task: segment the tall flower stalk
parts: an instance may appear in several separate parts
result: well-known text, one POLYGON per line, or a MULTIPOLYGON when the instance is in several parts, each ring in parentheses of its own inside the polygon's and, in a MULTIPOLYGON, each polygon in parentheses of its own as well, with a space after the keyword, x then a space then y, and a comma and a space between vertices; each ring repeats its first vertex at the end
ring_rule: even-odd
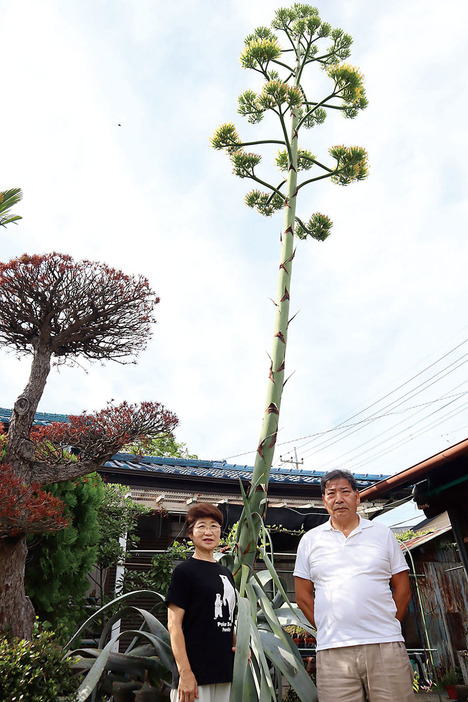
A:
POLYGON ((240 56, 242 66, 258 73, 264 81, 259 93, 249 89, 240 94, 238 111, 252 124, 258 124, 268 112, 276 116, 277 131, 273 138, 264 138, 254 141, 242 141, 233 123, 222 124, 215 132, 211 140, 213 148, 227 151, 236 176, 252 180, 263 188, 250 191, 245 198, 246 204, 266 217, 279 210, 284 211, 275 320, 267 394, 261 432, 256 454, 251 488, 248 495, 250 518, 243 514, 239 530, 238 558, 235 567, 235 575, 239 580, 241 562, 249 566, 254 563, 262 515, 266 506, 266 496, 277 436, 281 402, 285 379, 285 363, 288 332, 292 266, 295 255, 295 238, 324 241, 330 233, 332 223, 326 215, 314 213, 306 223, 296 213, 298 196, 304 187, 325 179, 341 185, 364 179, 367 175, 367 153, 362 147, 338 145, 330 148, 331 164, 324 164, 309 150, 300 148, 299 139, 303 132, 323 123, 329 113, 338 111, 348 118, 354 118, 367 104, 361 72, 344 62, 350 56, 351 36, 321 20, 317 9, 309 5, 296 3, 291 7, 277 10, 270 28, 259 27, 245 39, 245 47, 240 56), (278 147, 275 162, 282 175, 278 183, 266 180, 259 172, 262 154, 247 151, 245 147, 256 146, 270 148, 272 144, 278 147), (305 80, 313 67, 322 69, 329 78, 330 88, 324 97, 311 100, 305 80), (282 45, 276 32, 281 33, 282 45))

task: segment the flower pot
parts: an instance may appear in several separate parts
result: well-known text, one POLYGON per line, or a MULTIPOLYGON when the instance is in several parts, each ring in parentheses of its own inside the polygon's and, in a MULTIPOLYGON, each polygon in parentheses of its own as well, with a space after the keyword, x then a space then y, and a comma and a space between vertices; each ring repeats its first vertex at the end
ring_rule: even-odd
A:
POLYGON ((445 688, 447 692, 449 699, 456 700, 457 696, 455 688, 455 684, 446 684, 445 688))

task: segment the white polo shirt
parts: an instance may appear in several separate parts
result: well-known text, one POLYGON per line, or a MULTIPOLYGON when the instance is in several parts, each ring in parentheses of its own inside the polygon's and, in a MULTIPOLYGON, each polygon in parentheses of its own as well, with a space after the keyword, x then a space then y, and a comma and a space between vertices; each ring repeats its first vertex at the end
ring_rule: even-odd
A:
POLYGON ((315 619, 317 630, 317 650, 364 644, 403 641, 400 622, 395 618, 396 610, 389 583, 391 576, 409 569, 395 537, 387 526, 359 518, 359 525, 346 537, 339 531, 334 529, 329 521, 307 532, 300 541, 295 565, 294 576, 313 581, 315 589, 315 619))

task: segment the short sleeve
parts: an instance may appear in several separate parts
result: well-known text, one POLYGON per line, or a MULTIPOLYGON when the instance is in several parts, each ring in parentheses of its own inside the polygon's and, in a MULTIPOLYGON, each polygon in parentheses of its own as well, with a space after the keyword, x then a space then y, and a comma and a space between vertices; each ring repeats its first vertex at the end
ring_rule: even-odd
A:
POLYGON ((310 580, 310 572, 308 560, 308 550, 306 541, 304 535, 300 541, 298 547, 294 570, 293 575, 304 579, 310 580))
POLYGON ((390 564, 391 574, 394 575, 398 573, 409 569, 400 545, 396 538, 394 534, 389 529, 389 539, 388 537, 389 550, 390 564))
POLYGON ((173 604, 182 609, 187 610, 191 600, 192 594, 191 580, 187 571, 180 566, 184 564, 181 564, 175 568, 172 574, 171 580, 165 600, 166 604, 173 604))

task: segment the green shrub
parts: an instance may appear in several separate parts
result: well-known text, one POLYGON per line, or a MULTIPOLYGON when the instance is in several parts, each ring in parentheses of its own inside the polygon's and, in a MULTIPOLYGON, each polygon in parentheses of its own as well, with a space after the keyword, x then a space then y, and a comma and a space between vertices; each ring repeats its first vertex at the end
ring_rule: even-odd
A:
POLYGON ((76 699, 75 691, 77 684, 70 667, 69 662, 62 659, 63 655, 61 647, 54 641, 52 632, 41 632, 32 641, 20 640, 8 640, 0 635, 0 701, 5 702, 52 702, 60 700, 64 702, 71 702, 76 699))

